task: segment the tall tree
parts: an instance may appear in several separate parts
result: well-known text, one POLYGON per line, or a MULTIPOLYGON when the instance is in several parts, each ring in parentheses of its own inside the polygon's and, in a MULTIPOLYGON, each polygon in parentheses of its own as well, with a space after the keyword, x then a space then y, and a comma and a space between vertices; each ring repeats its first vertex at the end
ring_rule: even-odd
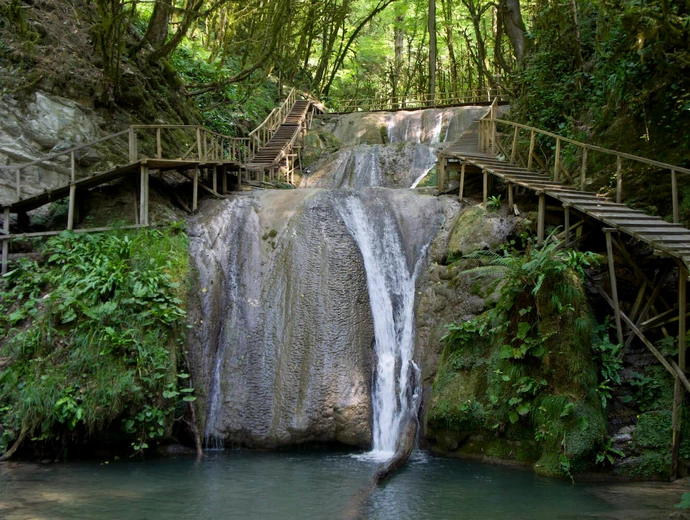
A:
POLYGON ((428 24, 429 40, 429 95, 430 93, 429 103, 432 105, 435 99, 436 81, 437 41, 436 43, 436 0, 429 0, 428 24))

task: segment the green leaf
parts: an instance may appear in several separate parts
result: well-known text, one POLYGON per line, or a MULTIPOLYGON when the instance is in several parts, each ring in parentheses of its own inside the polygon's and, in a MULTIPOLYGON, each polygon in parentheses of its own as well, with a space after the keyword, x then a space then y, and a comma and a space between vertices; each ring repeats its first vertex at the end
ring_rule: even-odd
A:
POLYGON ((502 359, 509 359, 513 358, 513 350, 511 346, 507 344, 503 344, 505 345, 502 345, 499 353, 499 357, 502 359))
POLYGON ((194 396, 184 396, 183 399, 183 401, 188 402, 192 402, 196 401, 197 398, 194 396))
POLYGON ((525 403, 519 405, 516 410, 517 411, 519 415, 523 416, 530 412, 531 407, 530 403, 525 403))
POLYGON ((509 419, 512 424, 515 424, 519 419, 519 418, 518 414, 514 411, 510 411, 509 414, 509 419))

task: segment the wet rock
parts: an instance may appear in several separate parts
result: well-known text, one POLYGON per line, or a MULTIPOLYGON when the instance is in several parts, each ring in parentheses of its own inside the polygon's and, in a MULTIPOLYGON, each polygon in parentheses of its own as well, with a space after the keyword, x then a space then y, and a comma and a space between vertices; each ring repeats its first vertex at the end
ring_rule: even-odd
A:
MULTIPOLYGON (((200 276, 195 292, 199 301, 191 303, 189 311, 194 327, 189 337, 194 378, 208 435, 232 443, 267 448, 306 442, 339 442, 368 448, 371 441, 371 386, 374 332, 362 255, 336 209, 338 203, 353 193, 343 190, 291 190, 256 193, 229 201, 208 202, 190 226, 191 252, 200 276)), ((410 190, 373 189, 356 195, 365 198, 368 210, 392 212, 405 239, 407 260, 417 258, 423 246, 438 227, 440 212, 439 198, 420 196, 410 190)))

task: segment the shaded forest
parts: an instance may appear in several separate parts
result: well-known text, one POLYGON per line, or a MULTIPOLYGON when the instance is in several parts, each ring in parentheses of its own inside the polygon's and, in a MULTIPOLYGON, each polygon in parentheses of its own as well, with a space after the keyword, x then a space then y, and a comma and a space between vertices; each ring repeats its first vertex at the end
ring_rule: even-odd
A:
POLYGON ((261 120, 287 87, 294 86, 333 107, 355 98, 405 98, 500 88, 512 97, 514 119, 565 135, 682 164, 686 159, 682 151, 690 144, 690 74, 690 6, 687 1, 672 0, 624 1, 576 0, 561 2, 538 0, 290 0, 237 2, 233 0, 108 0, 82 1, 2 0, 1 62, 26 69, 29 86, 50 82, 47 73, 30 75, 42 60, 54 63, 60 51, 47 49, 65 39, 83 39, 72 51, 72 58, 83 51, 100 74, 89 81, 90 94, 101 107, 132 106, 139 112, 146 96, 171 93, 196 110, 203 122, 228 133, 242 134, 249 123, 261 120), (164 78, 133 92, 132 69, 146 77, 164 78), (61 35, 61 28, 49 25, 60 19, 77 26, 61 35), (57 13, 58 19, 46 17, 45 12, 57 13))

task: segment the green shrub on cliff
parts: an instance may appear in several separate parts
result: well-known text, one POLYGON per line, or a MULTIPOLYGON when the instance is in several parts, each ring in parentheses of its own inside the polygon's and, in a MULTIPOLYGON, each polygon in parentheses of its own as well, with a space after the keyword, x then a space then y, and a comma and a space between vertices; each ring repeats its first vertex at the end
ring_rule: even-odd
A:
POLYGON ((65 232, 47 242, 42 252, 42 262, 23 261, 2 280, 0 327, 4 339, 0 345, 0 455, 23 438, 63 445, 107 430, 113 425, 122 430, 137 451, 147 447, 147 442, 170 434, 174 409, 185 399, 193 401, 179 353, 184 342, 185 312, 182 298, 188 270, 187 236, 178 229, 165 230, 120 231, 90 235, 65 232))
POLYGON ((465 271, 465 276, 493 276, 503 280, 497 305, 473 320, 449 325, 441 364, 434 388, 434 399, 429 415, 429 426, 432 431, 455 431, 461 437, 476 434, 537 443, 542 453, 534 466, 539 472, 552 475, 569 474, 595 459, 597 447, 604 442, 606 434, 605 406, 610 395, 608 385, 620 367, 619 347, 603 340, 602 330, 595 325, 583 288, 584 269, 597 263, 596 255, 560 249, 556 242, 548 240, 540 248, 530 243, 524 252, 474 253, 464 258, 478 260, 482 265, 465 271))

